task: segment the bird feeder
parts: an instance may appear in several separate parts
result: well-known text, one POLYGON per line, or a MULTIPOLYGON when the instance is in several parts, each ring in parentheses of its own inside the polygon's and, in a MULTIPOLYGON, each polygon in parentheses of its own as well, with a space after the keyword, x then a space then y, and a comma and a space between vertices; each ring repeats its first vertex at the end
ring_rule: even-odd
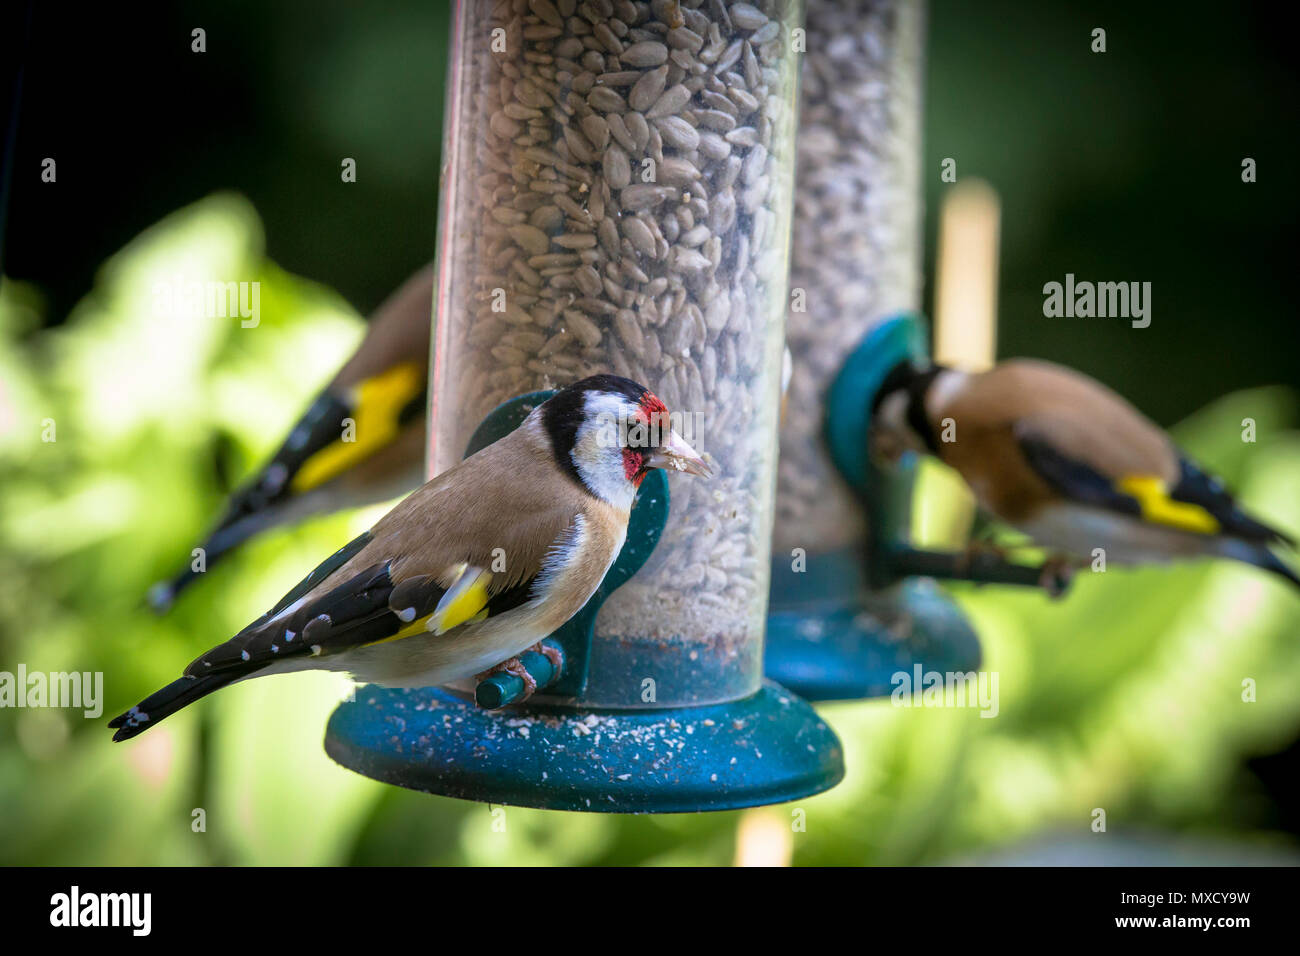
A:
POLYGON ((611 371, 646 385, 672 409, 674 427, 714 466, 711 482, 653 471, 640 488, 624 549, 591 603, 524 663, 540 689, 521 706, 522 679, 501 673, 475 686, 403 691, 364 688, 331 719, 326 749, 343 764, 390 783, 457 797, 558 809, 648 812, 724 809, 792 799, 831 787, 843 774, 840 743, 805 702, 762 677, 793 164, 799 0, 740 3, 647 0, 466 0, 455 7, 430 396, 429 470, 436 474, 513 427, 552 390, 592 374, 611 371))
POLYGON ((915 309, 921 288, 920 246, 919 135, 923 5, 915 0, 874 1, 808 0, 807 50, 803 65, 787 340, 792 354, 792 375, 782 429, 766 665, 766 674, 813 700, 853 698, 889 694, 894 673, 923 670, 967 671, 979 665, 976 636, 931 580, 900 578, 897 565, 883 560, 903 545, 910 508, 910 480, 870 476, 865 464, 867 413, 876 388, 895 363, 924 350, 924 335, 912 319, 881 325, 890 314, 915 309))

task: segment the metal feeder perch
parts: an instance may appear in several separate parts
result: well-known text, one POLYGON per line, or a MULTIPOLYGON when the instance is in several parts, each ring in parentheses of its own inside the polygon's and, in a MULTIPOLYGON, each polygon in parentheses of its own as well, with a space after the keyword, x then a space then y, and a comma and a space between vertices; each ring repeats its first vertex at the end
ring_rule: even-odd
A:
POLYGON ((767 675, 799 687, 801 694, 815 700, 844 699, 889 695, 895 673, 910 673, 918 663, 924 671, 969 671, 979 666, 980 652, 977 637, 953 604, 930 579, 904 578, 893 558, 905 550, 906 528, 910 518, 910 469, 902 468, 889 475, 871 466, 868 447, 869 412, 874 395, 887 374, 900 361, 925 354, 920 324, 907 316, 881 323, 849 356, 827 393, 823 435, 830 458, 856 496, 867 520, 866 544, 807 554, 806 569, 796 572, 788 555, 774 554, 765 667, 767 675))
POLYGON ((429 472, 435 473, 514 427, 552 389, 599 372, 614 372, 647 385, 683 420, 673 424, 715 467, 709 483, 655 472, 644 480, 633 511, 627 544, 588 607, 550 638, 548 652, 524 662, 543 689, 518 706, 519 679, 498 675, 474 687, 397 691, 366 688, 333 715, 325 744, 335 759, 378 780, 468 799, 558 809, 627 812, 721 810, 794 799, 832 787, 843 775, 841 744, 806 703, 761 677, 792 187, 799 0, 759 0, 691 5, 649 0, 589 4, 462 0, 454 14, 430 387, 429 472))

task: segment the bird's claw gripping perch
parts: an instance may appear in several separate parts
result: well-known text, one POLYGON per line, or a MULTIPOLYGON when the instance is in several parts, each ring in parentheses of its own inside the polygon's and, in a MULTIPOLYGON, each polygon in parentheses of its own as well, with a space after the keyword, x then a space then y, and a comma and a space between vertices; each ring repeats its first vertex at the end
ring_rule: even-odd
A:
POLYGON ((1039 585, 1045 590, 1049 597, 1055 600, 1062 598, 1068 590, 1073 579, 1074 569, 1068 560, 1062 557, 1052 557, 1043 563, 1039 580, 1039 585))
POLYGON ((500 663, 476 676, 479 683, 475 698, 481 708, 490 709, 523 702, 528 699, 540 689, 554 682, 563 669, 563 652, 551 642, 543 641, 533 645, 518 655, 500 663), (517 677, 522 685, 522 690, 515 693, 508 691, 502 692, 499 684, 497 694, 484 694, 485 683, 494 675, 504 673, 517 677), (531 654, 546 659, 544 664, 535 657, 526 663, 531 654))
POLYGON ((528 650, 538 653, 547 658, 550 662, 552 666, 554 674, 560 674, 563 668, 563 655, 559 649, 552 644, 540 641, 528 649, 528 650))
POLYGON ((487 670, 476 675, 476 680, 482 681, 497 673, 509 673, 519 678, 524 684, 524 691, 516 702, 521 702, 530 698, 537 691, 537 681, 528 671, 518 656, 516 656, 495 665, 487 670))

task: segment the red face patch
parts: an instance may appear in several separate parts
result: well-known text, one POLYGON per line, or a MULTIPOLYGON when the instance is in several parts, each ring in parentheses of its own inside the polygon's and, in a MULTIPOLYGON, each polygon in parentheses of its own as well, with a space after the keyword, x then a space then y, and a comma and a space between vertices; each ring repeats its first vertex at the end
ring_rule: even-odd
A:
POLYGON ((658 414, 667 414, 668 410, 663 402, 655 395, 652 392, 646 391, 639 402, 639 406, 643 415, 643 419, 647 421, 652 421, 654 416, 658 414))
POLYGON ((645 475, 643 454, 630 448, 624 448, 622 452, 624 469, 626 479, 639 486, 645 475))

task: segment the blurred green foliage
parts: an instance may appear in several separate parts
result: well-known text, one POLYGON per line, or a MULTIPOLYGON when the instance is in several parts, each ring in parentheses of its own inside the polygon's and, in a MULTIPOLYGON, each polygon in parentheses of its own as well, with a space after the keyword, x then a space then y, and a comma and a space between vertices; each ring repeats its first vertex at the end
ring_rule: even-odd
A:
MULTIPOLYGON (((104 672, 104 714, 93 721, 72 710, 0 710, 0 864, 622 863, 717 864, 733 860, 739 814, 623 818, 509 809, 500 833, 489 807, 387 788, 333 765, 320 746, 326 716, 349 685, 337 676, 313 674, 267 678, 228 688, 127 745, 111 745, 105 720, 172 678, 193 656, 257 616, 316 562, 373 520, 376 510, 322 519, 269 535, 217 567, 165 618, 152 617, 141 600, 149 585, 186 557, 229 488, 268 453, 359 338, 361 321, 336 294, 279 270, 264 254, 261 224, 247 200, 218 194, 166 218, 104 264, 91 293, 61 327, 43 330, 40 296, 12 280, 0 288, 0 670, 104 672), (159 282, 234 278, 261 282, 261 324, 159 313, 153 290, 159 282), (41 441, 51 419, 56 441, 41 441)), ((1000 714, 985 720, 974 710, 902 709, 883 701, 826 706, 825 713, 845 741, 849 773, 840 788, 800 803, 808 830, 792 836, 795 863, 916 863, 975 856, 1050 828, 1087 835, 1093 808, 1106 808, 1109 826, 1206 833, 1278 847, 1285 839, 1260 829, 1260 796, 1241 765, 1243 756, 1281 748, 1300 728, 1300 597, 1252 568, 1208 564, 1084 576, 1064 603, 1009 589, 955 589, 985 639, 986 666, 1000 675, 1000 714), (1242 702, 1244 679, 1257 682, 1257 703, 1242 702)), ((1275 387, 1228 395, 1176 429, 1186 448, 1238 487, 1247 505, 1285 528, 1300 529, 1300 447, 1294 394, 1275 387), (1258 443, 1241 441, 1241 420, 1256 420, 1258 443)), ((754 811, 780 830, 788 829, 790 807, 754 811)))

